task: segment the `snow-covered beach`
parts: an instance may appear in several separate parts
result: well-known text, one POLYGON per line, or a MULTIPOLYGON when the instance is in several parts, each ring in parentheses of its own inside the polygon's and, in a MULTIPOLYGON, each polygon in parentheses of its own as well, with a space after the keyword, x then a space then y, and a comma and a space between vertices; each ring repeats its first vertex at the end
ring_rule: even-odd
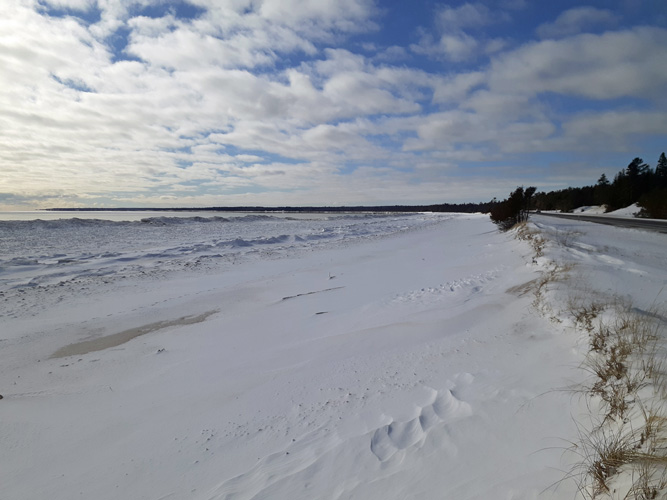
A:
POLYGON ((555 321, 535 308, 531 286, 553 259, 576 266, 569 281, 551 289, 555 315, 571 293, 625 298, 643 310, 664 299, 667 235, 536 216, 534 223, 548 240, 544 256, 535 258, 529 243, 497 231, 486 215, 436 214, 301 218, 251 217, 237 219, 152 218, 134 222, 85 221, 1 222, 0 321, 0 472, 0 498, 43 498, 342 499, 433 498, 486 499, 573 498, 577 484, 564 479, 575 457, 565 451, 577 437, 577 423, 587 408, 568 389, 586 377, 580 368, 586 341, 568 320, 555 321))

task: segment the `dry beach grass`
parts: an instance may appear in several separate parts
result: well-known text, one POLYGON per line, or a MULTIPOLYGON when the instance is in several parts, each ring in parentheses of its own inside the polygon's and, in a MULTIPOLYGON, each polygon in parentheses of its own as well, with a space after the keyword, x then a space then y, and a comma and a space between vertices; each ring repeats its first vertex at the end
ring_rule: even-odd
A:
MULTIPOLYGON (((534 251, 533 263, 543 266, 542 276, 530 284, 534 295, 533 307, 543 315, 557 322, 567 321, 586 338, 586 352, 581 368, 589 375, 584 385, 568 389, 584 397, 590 413, 586 421, 577 421, 579 438, 567 449, 576 456, 575 464, 566 474, 566 478, 577 481, 579 494, 585 499, 651 499, 667 497, 667 373, 665 369, 667 322, 659 309, 644 311, 617 297, 605 300, 593 293, 573 293, 571 288, 564 306, 560 307, 548 290, 558 283, 568 279, 568 272, 573 269, 572 263, 544 262, 545 247, 550 238, 526 223, 515 229, 517 238, 529 242, 534 251)), ((574 235, 564 238, 556 237, 550 242, 556 245, 569 246, 574 235)))

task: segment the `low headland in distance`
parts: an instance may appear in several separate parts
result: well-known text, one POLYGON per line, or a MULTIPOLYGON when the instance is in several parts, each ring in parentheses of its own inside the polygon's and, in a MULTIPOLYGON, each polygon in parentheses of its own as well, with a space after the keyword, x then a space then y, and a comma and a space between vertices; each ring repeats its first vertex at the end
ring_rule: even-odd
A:
POLYGON ((254 206, 208 207, 170 207, 166 208, 144 207, 122 207, 112 208, 88 207, 66 208, 49 208, 41 210, 48 211, 112 212, 128 212, 132 211, 136 212, 147 211, 156 212, 160 211, 169 212, 274 212, 307 213, 364 212, 446 212, 469 213, 487 213, 496 202, 487 202, 483 203, 468 203, 454 204, 448 203, 428 205, 391 205, 369 206, 280 206, 276 207, 254 206))

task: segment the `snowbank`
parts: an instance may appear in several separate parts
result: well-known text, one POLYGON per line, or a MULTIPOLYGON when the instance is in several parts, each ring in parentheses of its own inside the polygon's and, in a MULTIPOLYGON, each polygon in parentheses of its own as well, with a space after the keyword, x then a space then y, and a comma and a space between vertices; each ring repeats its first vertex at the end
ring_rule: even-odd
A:
POLYGON ((629 217, 631 218, 636 216, 640 212, 641 208, 636 203, 624 208, 609 212, 608 215, 612 215, 618 217, 629 217))
MULTIPOLYGON (((640 212, 641 208, 636 203, 627 207, 609 212, 605 212, 607 206, 583 206, 572 210, 572 214, 585 215, 604 215, 618 217, 624 217, 633 218, 640 212)), ((545 213, 549 213, 546 210, 545 213)))

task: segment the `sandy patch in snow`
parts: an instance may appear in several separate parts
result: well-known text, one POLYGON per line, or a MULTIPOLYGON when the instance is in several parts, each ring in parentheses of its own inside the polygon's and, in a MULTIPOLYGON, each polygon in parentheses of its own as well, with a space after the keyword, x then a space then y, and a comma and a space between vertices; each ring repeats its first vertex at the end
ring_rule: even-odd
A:
POLYGON ((102 337, 70 344, 57 350, 50 358, 60 358, 81 355, 116 347, 136 338, 140 336, 155 332, 166 328, 196 324, 206 320, 210 316, 218 312, 218 309, 193 316, 186 316, 171 320, 160 321, 122 331, 115 334, 107 335, 102 337))

